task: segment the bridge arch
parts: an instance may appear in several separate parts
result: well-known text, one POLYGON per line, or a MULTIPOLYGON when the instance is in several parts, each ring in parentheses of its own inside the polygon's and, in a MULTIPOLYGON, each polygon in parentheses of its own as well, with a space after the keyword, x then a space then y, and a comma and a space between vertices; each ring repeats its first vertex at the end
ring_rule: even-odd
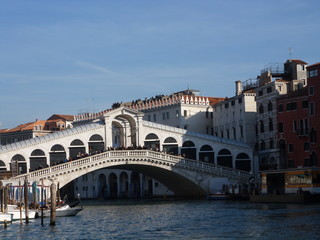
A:
POLYGON ((249 157, 246 153, 240 153, 236 156, 235 163, 235 168, 241 170, 249 172, 251 171, 251 161, 249 157))
POLYGON ((112 198, 116 198, 118 195, 118 178, 116 174, 112 172, 113 173, 110 173, 108 178, 109 186, 108 193, 109 191, 109 196, 112 198))
POLYGON ((62 145, 58 144, 56 144, 52 146, 49 153, 50 162, 50 166, 54 166, 55 165, 63 162, 67 157, 65 149, 62 145))
POLYGON ((25 157, 20 154, 17 154, 13 156, 10 163, 10 168, 13 173, 13 175, 17 175, 27 173, 27 165, 28 165, 26 160, 25 157))
POLYGON ((144 142, 144 146, 148 149, 160 150, 160 140, 158 136, 154 133, 149 133, 145 138, 144 142))
POLYGON ((163 143, 162 148, 163 151, 168 153, 177 155, 179 150, 178 149, 178 145, 177 140, 173 137, 169 137, 165 138, 165 139, 163 143))
POLYGON ((99 199, 106 199, 107 197, 107 180, 105 174, 101 173, 100 173, 98 177, 98 190, 97 195, 99 199))
POLYGON ((197 159, 196 155, 197 155, 196 147, 193 141, 189 140, 185 140, 187 141, 183 142, 181 149, 181 155, 186 158, 191 159, 197 160, 195 159, 197 159))
POLYGON ((200 148, 199 155, 199 160, 204 162, 213 163, 214 163, 214 153, 213 148, 209 145, 204 145, 200 148))
POLYGON ((72 159, 76 159, 79 155, 86 153, 86 150, 85 145, 83 141, 79 139, 74 139, 70 144, 69 151, 69 155, 72 159))
POLYGON ((120 174, 119 178, 119 182, 120 196, 121 198, 125 198, 129 197, 129 177, 127 172, 123 171, 120 174))
POLYGON ((104 150, 104 142, 103 137, 99 134, 93 134, 90 138, 88 144, 89 154, 102 151, 104 150))
POLYGON ((233 166, 233 158, 231 152, 227 149, 221 149, 218 153, 217 160, 217 164, 223 166, 232 168, 233 166))
POLYGON ((34 150, 33 150, 29 158, 30 164, 29 171, 33 171, 38 169, 43 168, 47 166, 47 161, 46 156, 44 151, 40 149, 36 149, 34 150))
POLYGON ((4 161, 0 160, 0 172, 5 171, 7 171, 6 165, 5 165, 4 161))

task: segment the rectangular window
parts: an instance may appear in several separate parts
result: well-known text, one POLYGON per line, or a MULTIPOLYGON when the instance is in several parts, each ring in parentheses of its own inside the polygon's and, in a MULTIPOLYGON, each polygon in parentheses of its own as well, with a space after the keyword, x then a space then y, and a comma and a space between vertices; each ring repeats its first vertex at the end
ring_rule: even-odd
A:
POLYGON ((151 121, 151 115, 148 115, 148 121, 151 121))
POLYGON ((309 78, 314 77, 318 76, 318 70, 316 69, 312 70, 311 69, 308 73, 308 77, 311 77, 309 78))
POLYGON ((314 95, 314 88, 315 87, 311 86, 309 88, 309 95, 312 96, 314 95))
POLYGON ((303 102, 302 100, 302 108, 308 108, 309 103, 308 100, 304 100, 303 102))
POLYGON ((305 142, 304 145, 304 151, 309 151, 310 149, 310 143, 309 142, 305 142))
POLYGON ((184 117, 187 117, 187 110, 184 110, 184 117))
POLYGON ((293 120, 293 132, 297 132, 298 130, 297 121, 295 120, 293 120))
POLYGON ((279 122, 278 125, 278 129, 280 133, 284 133, 283 132, 284 127, 282 122, 279 122))
POLYGON ((293 150, 293 144, 288 144, 288 152, 291 152, 292 154, 293 150))
POLYGON ((156 116, 156 114, 153 114, 153 119, 155 123, 157 121, 156 116))
POLYGON ((179 110, 176 110, 176 116, 178 119, 179 115, 179 110))
POLYGON ((283 104, 279 104, 278 107, 278 112, 283 112, 283 104))
POLYGON ((270 87, 267 88, 267 93, 271 93, 272 92, 272 88, 270 87))
POLYGON ((166 118, 164 111, 162 114, 162 119, 165 120, 165 116, 166 118))
POLYGON ((166 118, 169 119, 170 119, 170 116, 169 112, 166 112, 166 118))

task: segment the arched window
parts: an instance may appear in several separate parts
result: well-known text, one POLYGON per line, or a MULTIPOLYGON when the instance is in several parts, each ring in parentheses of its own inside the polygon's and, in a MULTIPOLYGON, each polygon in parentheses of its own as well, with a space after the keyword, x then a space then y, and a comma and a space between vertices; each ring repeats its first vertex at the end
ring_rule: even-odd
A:
POLYGON ((273 131, 273 122, 272 118, 269 118, 269 131, 273 131))
POLYGON ((249 156, 245 153, 239 153, 236 158, 235 165, 235 167, 236 169, 250 172, 251 170, 251 162, 249 156))
POLYGON ((232 160, 232 156, 230 151, 226 149, 223 149, 218 152, 217 160, 217 164, 223 166, 232 168, 233 166, 232 160))
POLYGON ((273 149, 274 147, 274 141, 271 137, 269 142, 270 146, 270 149, 273 149))
POLYGON ((268 105, 268 111, 272 111, 273 110, 273 106, 271 100, 269 100, 268 105))
POLYGON ((195 147, 195 144, 191 141, 185 141, 182 146, 183 147, 195 147))
POLYGON ((260 120, 260 132, 263 133, 264 131, 264 124, 263 120, 260 120))
POLYGON ((7 170, 6 167, 5 163, 1 160, 0 161, 0 173, 2 171, 6 171, 7 170))
POLYGON ((76 139, 72 141, 70 145, 73 146, 83 146, 84 144, 81 140, 77 139, 76 139))
POLYGON ((262 104, 263 103, 260 103, 259 110, 259 112, 260 114, 264 112, 264 108, 262 104))
POLYGON ((99 134, 95 134, 91 136, 89 140, 90 141, 103 141, 103 140, 102 136, 98 135, 99 134))
POLYGON ((309 105, 309 114, 310 116, 314 116, 315 114, 315 106, 314 102, 310 102, 309 105))

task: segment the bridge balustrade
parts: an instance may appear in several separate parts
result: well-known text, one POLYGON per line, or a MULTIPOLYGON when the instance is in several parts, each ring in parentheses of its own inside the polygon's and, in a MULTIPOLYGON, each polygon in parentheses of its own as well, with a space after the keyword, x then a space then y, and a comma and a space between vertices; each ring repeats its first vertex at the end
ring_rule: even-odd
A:
POLYGON ((23 180, 26 176, 30 179, 35 179, 39 180, 42 178, 50 178, 50 176, 65 174, 71 171, 79 168, 84 167, 91 163, 97 163, 108 160, 117 160, 124 161, 133 160, 150 159, 162 164, 171 166, 184 168, 202 172, 206 172, 208 173, 226 177, 231 177, 241 179, 249 179, 249 173, 247 172, 230 168, 224 167, 210 163, 201 162, 196 160, 186 159, 180 156, 171 155, 166 153, 159 152, 148 150, 116 150, 114 151, 109 151, 86 157, 61 164, 44 169, 39 170, 29 173, 17 176, 11 179, 18 180, 23 180))

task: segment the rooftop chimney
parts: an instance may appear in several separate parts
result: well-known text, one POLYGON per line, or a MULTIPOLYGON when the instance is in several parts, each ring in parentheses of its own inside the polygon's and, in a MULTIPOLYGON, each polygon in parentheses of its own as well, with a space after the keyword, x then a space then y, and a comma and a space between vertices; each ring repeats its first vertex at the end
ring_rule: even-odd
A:
POLYGON ((240 95, 241 94, 243 89, 242 88, 242 82, 239 80, 235 82, 236 86, 236 96, 240 95))

